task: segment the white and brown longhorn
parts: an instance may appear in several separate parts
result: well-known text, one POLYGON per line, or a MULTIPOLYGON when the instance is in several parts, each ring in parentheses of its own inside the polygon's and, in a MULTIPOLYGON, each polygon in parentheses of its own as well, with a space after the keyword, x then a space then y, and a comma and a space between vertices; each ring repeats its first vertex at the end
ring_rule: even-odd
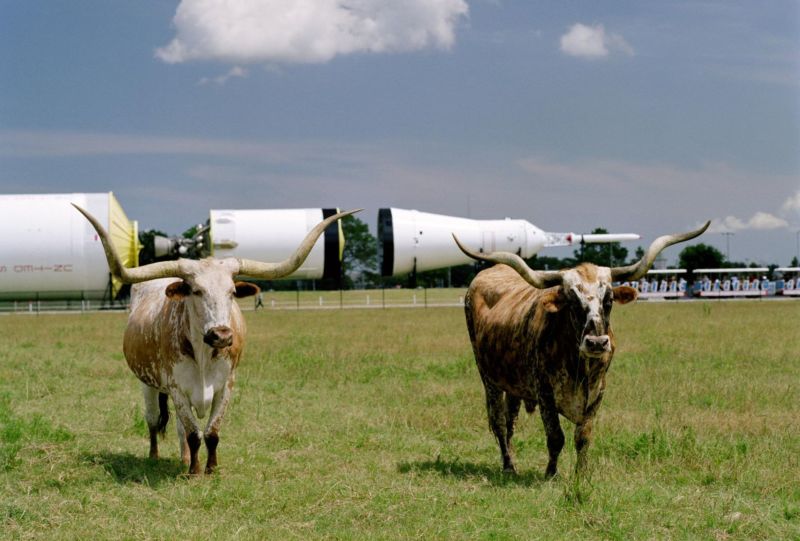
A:
POLYGON ((303 263, 322 232, 337 220, 358 211, 342 212, 329 217, 313 228, 290 257, 280 263, 269 263, 238 258, 168 261, 132 268, 125 268, 103 226, 86 211, 75 205, 94 227, 102 242, 111 273, 124 283, 132 284, 130 314, 123 342, 124 355, 130 368, 142 382, 145 406, 145 417, 150 433, 150 458, 158 458, 158 433, 164 434, 169 417, 166 399, 172 398, 178 419, 176 423, 182 461, 189 466, 189 474, 199 474, 201 470, 198 455, 201 442, 205 442, 208 454, 205 472, 210 474, 216 468, 220 426, 234 385, 235 373, 244 345, 246 329, 243 317, 235 298, 253 295, 259 292, 257 285, 233 280, 240 275, 262 280, 274 280, 291 274, 303 263), (198 422, 207 415, 209 420, 204 427, 198 422))
POLYGON ((549 478, 557 473, 557 461, 564 443, 564 435, 559 422, 559 413, 575 424, 576 470, 578 474, 585 470, 593 422, 605 390, 605 376, 615 351, 615 341, 610 322, 610 314, 613 302, 623 304, 636 300, 637 290, 623 285, 614 287, 611 283, 637 280, 645 275, 659 253, 668 246, 697 237, 709 227, 707 222, 703 227, 687 233, 663 236, 656 239, 639 262, 628 266, 609 268, 586 263, 560 271, 534 271, 516 254, 505 252, 484 254, 471 251, 454 238, 463 252, 475 259, 498 264, 480 272, 472 282, 465 298, 466 321, 479 373, 484 386, 489 424, 498 442, 505 471, 515 472, 512 441, 514 426, 522 401, 530 413, 538 406, 546 434, 549 460, 545 473, 549 478))

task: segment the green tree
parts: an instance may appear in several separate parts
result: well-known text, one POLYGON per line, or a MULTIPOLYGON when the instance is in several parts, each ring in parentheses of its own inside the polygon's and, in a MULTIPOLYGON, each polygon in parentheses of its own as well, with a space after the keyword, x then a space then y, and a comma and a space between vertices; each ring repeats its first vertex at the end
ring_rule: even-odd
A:
POLYGON ((645 250, 642 246, 638 246, 634 252, 634 256, 629 263, 632 264, 636 263, 641 260, 644 256, 645 254, 645 250))
POLYGON ((377 240, 369 231, 368 225, 356 217, 351 215, 342 219, 342 226, 345 242, 342 260, 344 279, 344 285, 349 288, 358 287, 358 288, 373 287, 379 284, 380 278, 377 266, 377 257, 378 253, 377 240))
POLYGON ((415 278, 410 276, 406 278, 391 280, 384 279, 384 285, 390 287, 394 284, 398 284, 410 287, 424 287, 428 288, 445 287, 467 287, 478 271, 483 267, 479 264, 470 263, 461 265, 421 272, 417 274, 415 278))
POLYGON ((525 261, 531 269, 538 270, 559 270, 575 266, 576 260, 570 258, 558 259, 560 258, 549 256, 535 255, 525 261))
MULTIPOLYGON (((615 266, 624 264, 628 255, 628 249, 624 247, 618 242, 594 244, 583 244, 579 249, 574 251, 574 256, 576 261, 590 262, 602 266, 615 266)), ((590 233, 595 234, 608 234, 607 230, 603 228, 596 228, 590 233)))
POLYGON ((686 269, 691 273, 698 268, 722 268, 725 262, 725 256, 718 250, 712 246, 701 243, 685 247, 679 254, 679 266, 686 269))
POLYGON ((797 256, 796 256, 794 257, 793 257, 790 263, 791 268, 792 267, 796 267, 800 266, 800 263, 797 256))

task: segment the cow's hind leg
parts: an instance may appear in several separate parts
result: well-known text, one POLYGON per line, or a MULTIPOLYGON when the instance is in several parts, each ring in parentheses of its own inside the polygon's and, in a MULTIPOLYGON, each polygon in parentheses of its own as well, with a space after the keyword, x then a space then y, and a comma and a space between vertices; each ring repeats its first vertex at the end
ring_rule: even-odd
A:
POLYGON ((176 423, 176 428, 177 436, 179 444, 179 449, 182 463, 187 466, 190 464, 190 455, 189 448, 186 436, 186 431, 183 425, 183 422, 179 419, 176 423))
POLYGON ((559 455, 563 447, 565 438, 561 428, 558 414, 555 408, 544 404, 540 403, 540 415, 542 419, 547 440, 549 459, 545 474, 548 478, 554 476, 557 472, 557 466, 559 455))
POLYGON ((169 419, 169 411, 167 403, 167 394, 158 392, 158 390, 143 383, 142 385, 145 407, 145 419, 149 429, 150 443, 149 458, 154 459, 159 458, 158 445, 158 435, 164 436, 166 427, 169 419))
POLYGON ((486 403, 488 419, 490 427, 499 445, 503 463, 503 468, 505 472, 514 473, 516 472, 513 459, 509 451, 506 418, 506 406, 502 391, 496 386, 484 379, 484 385, 486 397, 486 403))
POLYGON ((518 397, 510 395, 506 392, 505 396, 506 416, 506 444, 512 464, 512 468, 514 468, 514 456, 515 454, 512 440, 515 428, 515 424, 519 414, 522 400, 518 397))

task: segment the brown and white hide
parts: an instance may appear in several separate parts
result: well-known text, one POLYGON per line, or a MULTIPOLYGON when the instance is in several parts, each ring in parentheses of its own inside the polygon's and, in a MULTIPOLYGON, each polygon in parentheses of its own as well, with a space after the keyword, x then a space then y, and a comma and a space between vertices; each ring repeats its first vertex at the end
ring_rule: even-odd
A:
POLYGON ((208 452, 206 473, 212 472, 217 465, 216 447, 219 440, 219 429, 234 386, 235 373, 245 341, 246 329, 243 317, 235 298, 256 294, 259 289, 253 284, 232 281, 228 260, 207 259, 201 261, 181 260, 187 275, 186 279, 164 278, 132 285, 131 310, 123 342, 123 351, 129 367, 142 382, 145 401, 145 417, 150 428, 151 446, 150 457, 158 457, 157 434, 167 424, 166 396, 172 398, 178 419, 176 424, 183 462, 190 465, 190 473, 199 473, 200 466, 197 457, 201 437, 205 441, 208 452), (208 417, 204 427, 198 420, 208 417), (159 395, 163 395, 163 404, 159 405, 159 395))
POLYGON ((201 472, 198 454, 201 443, 205 442, 208 454, 205 471, 210 474, 216 467, 220 425, 229 402, 245 338, 245 323, 235 298, 258 294, 259 288, 252 283, 233 281, 238 274, 262 280, 274 280, 290 275, 302 265, 321 234, 338 220, 359 211, 359 209, 337 213, 324 219, 310 230, 291 255, 279 262, 266 262, 241 258, 165 261, 132 268, 125 267, 105 228, 94 216, 75 205, 92 225, 102 243, 111 274, 123 283, 132 284, 131 310, 123 344, 124 355, 130 368, 141 381, 145 400, 145 416, 150 434, 150 457, 158 458, 158 434, 164 432, 169 418, 168 398, 172 398, 178 419, 176 423, 183 462, 189 465, 189 473, 195 475, 201 472), (203 426, 198 420, 207 417, 208 421, 203 426))

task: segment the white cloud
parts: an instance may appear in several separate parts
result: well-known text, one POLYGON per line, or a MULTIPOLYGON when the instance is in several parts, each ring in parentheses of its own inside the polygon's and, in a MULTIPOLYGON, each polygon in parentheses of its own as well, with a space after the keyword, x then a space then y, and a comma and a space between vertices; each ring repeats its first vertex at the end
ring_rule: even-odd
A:
POLYGON ((177 35, 169 44, 156 50, 156 56, 167 63, 177 63, 193 60, 219 60, 238 64, 259 63, 325 63, 338 55, 364 52, 380 53, 413 51, 431 47, 450 48, 455 40, 455 26, 469 13, 466 0, 285 0, 182 0, 173 19, 177 35))
POLYGON ((576 22, 560 39, 560 50, 568 55, 590 59, 606 58, 613 51, 630 55, 634 55, 634 50, 620 34, 606 33, 604 26, 600 24, 589 26, 576 22))
POLYGON ((800 213, 800 189, 795 194, 786 199, 782 206, 782 211, 785 213, 795 212, 800 213))
POLYGON ((750 219, 746 221, 734 216, 728 216, 724 218, 713 220, 709 230, 710 233, 734 232, 745 230, 770 230, 786 228, 789 225, 787 221, 772 214, 760 211, 754 214, 750 219))
POLYGON ((224 74, 213 78, 204 77, 197 83, 200 85, 205 85, 213 83, 219 85, 224 85, 232 78, 243 78, 247 77, 247 71, 239 66, 235 66, 224 74))
POLYGON ((734 232, 744 230, 770 230, 790 228, 790 222, 786 218, 791 219, 792 214, 800 214, 800 191, 797 192, 786 199, 776 215, 771 213, 760 211, 756 212, 749 220, 743 220, 734 216, 727 216, 724 218, 714 220, 710 228, 709 232, 734 232))
POLYGON ((750 219, 747 224, 749 228, 757 230, 770 230, 784 228, 789 226, 787 221, 770 213, 758 211, 750 219))

